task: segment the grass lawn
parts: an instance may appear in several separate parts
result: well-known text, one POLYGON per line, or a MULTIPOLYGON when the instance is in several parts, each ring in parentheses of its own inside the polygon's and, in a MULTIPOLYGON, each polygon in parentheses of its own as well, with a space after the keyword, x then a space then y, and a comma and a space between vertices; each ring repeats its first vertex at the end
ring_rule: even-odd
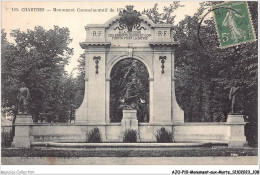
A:
POLYGON ((209 157, 232 156, 257 156, 259 151, 255 148, 240 148, 218 147, 205 147, 183 148, 45 148, 47 147, 41 148, 35 148, 24 149, 10 148, 2 148, 2 157, 209 157))

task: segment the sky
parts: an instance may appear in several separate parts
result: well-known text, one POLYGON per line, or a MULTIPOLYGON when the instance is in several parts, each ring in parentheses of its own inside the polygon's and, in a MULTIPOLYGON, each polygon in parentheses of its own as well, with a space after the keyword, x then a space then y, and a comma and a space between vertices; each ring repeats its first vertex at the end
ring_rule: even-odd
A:
MULTIPOLYGON (((71 58, 68 66, 65 67, 69 74, 78 64, 78 59, 80 54, 84 52, 79 43, 84 41, 86 36, 84 26, 88 24, 102 24, 107 22, 111 18, 118 15, 118 8, 125 8, 126 5, 134 5, 134 9, 138 11, 143 11, 144 8, 148 9, 153 7, 155 3, 159 3, 159 9, 161 9, 165 6, 169 6, 171 3, 171 1, 161 2, 163 1, 157 2, 154 1, 150 2, 2 2, 2 28, 9 34, 11 30, 18 29, 25 31, 28 29, 32 29, 36 26, 43 26, 47 30, 53 28, 54 24, 60 27, 65 27, 69 28, 73 40, 69 47, 74 48, 74 54, 71 58), (108 12, 83 12, 85 11, 78 12, 77 9, 92 9, 101 9, 108 8, 108 12), (54 8, 59 9, 73 9, 76 11, 64 12, 54 11, 54 8), (29 11, 28 8, 44 8, 44 11, 29 11), (110 11, 111 8, 115 11, 110 11)), ((191 2, 181 2, 185 7, 178 8, 175 13, 176 15, 175 24, 185 18, 185 15, 192 15, 196 12, 199 7, 199 2, 191 2)), ((8 41, 12 42, 12 38, 8 37, 8 41)), ((76 70, 74 75, 76 75, 76 70)))

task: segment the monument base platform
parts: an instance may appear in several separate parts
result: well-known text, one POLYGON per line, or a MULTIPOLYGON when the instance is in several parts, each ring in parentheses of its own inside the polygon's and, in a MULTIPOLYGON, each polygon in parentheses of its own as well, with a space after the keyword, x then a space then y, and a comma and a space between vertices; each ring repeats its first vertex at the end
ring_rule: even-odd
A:
POLYGON ((10 146, 17 148, 29 148, 30 146, 31 141, 33 141, 33 136, 30 136, 30 128, 29 124, 32 124, 33 122, 32 116, 29 114, 18 114, 16 115, 15 124, 15 135, 13 139, 12 145, 10 146), (17 124, 19 125, 16 125, 17 124))
POLYGON ((139 135, 138 128, 137 111, 138 110, 132 110, 128 109, 130 110, 123 110, 123 117, 121 121, 121 127, 122 139, 121 139, 123 142, 123 138, 124 132, 128 130, 132 130, 136 131, 137 135, 137 141, 139 141, 140 140, 139 135))
POLYGON ((231 113, 233 114, 228 114, 227 120, 227 124, 229 124, 229 131, 228 135, 229 137, 229 141, 228 146, 231 147, 244 147, 248 145, 246 139, 244 131, 244 125, 247 123, 244 120, 243 115, 239 114, 237 114, 231 113))
POLYGON ((245 123, 244 119, 242 114, 238 113, 237 114, 235 113, 231 113, 233 114, 228 114, 227 121, 227 123, 245 123))

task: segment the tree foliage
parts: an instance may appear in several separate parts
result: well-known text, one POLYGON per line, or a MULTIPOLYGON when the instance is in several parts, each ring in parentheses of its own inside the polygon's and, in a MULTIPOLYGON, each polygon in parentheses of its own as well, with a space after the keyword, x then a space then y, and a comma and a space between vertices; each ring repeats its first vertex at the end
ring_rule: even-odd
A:
POLYGON ((38 26, 31 30, 23 31, 17 30, 13 30, 10 34, 14 40, 14 44, 9 43, 6 39, 6 33, 2 30, 2 58, 1 62, 2 74, 2 107, 10 107, 16 105, 16 98, 21 82, 25 82, 26 86, 29 88, 31 95, 30 111, 36 120, 40 115, 47 121, 55 121, 64 122, 68 120, 69 116, 71 116, 71 106, 75 103, 71 103, 74 95, 73 92, 73 79, 69 77, 64 69, 67 64, 70 57, 73 53, 73 49, 68 46, 71 41, 69 29, 56 26, 49 30, 46 30, 42 27, 38 26))
MULTIPOLYGON (((173 26, 176 31, 175 40, 180 43, 175 50, 175 76, 177 77, 176 88, 176 92, 177 100, 182 108, 185 112, 185 121, 194 122, 202 122, 225 121, 225 118, 230 111, 231 102, 228 98, 229 90, 234 82, 238 82, 240 87, 239 100, 240 111, 249 118, 245 119, 250 122, 246 127, 246 132, 247 138, 250 143, 255 143, 257 140, 257 77, 258 70, 257 54, 257 42, 248 43, 223 49, 220 49, 217 35, 213 18, 207 16, 202 20, 203 15, 207 13, 211 5, 220 2, 203 2, 197 12, 192 16, 187 16, 181 21, 177 25, 173 26)), ((145 10, 145 14, 156 23, 168 23, 162 20, 165 12, 159 13, 156 3, 153 9, 145 10)), ((258 17, 257 14, 257 2, 248 2, 251 14, 253 25, 257 36, 258 17)), ((174 17, 174 10, 172 14, 174 17)))
POLYGON ((144 15, 145 15, 155 23, 162 24, 173 24, 175 19, 176 15, 173 15, 175 11, 176 10, 180 7, 185 7, 179 3, 181 2, 175 1, 177 2, 174 2, 168 7, 165 6, 163 9, 163 13, 159 13, 159 5, 158 3, 154 4, 154 7, 150 9, 143 9, 145 10, 141 13, 144 15))

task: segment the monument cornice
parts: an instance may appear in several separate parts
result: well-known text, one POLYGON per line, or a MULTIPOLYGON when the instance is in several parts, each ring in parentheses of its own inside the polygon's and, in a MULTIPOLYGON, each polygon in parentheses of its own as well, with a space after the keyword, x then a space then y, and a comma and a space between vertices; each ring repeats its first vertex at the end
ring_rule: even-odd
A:
POLYGON ((153 47, 160 46, 176 46, 180 43, 176 42, 149 42, 149 45, 153 47))
MULTIPOLYGON (((106 29, 108 28, 120 20, 121 16, 118 15, 112 18, 104 24, 89 24, 85 26, 85 30, 89 29, 90 28, 106 28, 106 29)), ((152 28, 171 28, 173 27, 172 24, 156 24, 151 20, 148 18, 144 16, 139 16, 140 20, 152 28)))
POLYGON ((85 49, 92 46, 99 47, 110 47, 111 43, 109 42, 81 42, 80 45, 82 49, 85 49))

